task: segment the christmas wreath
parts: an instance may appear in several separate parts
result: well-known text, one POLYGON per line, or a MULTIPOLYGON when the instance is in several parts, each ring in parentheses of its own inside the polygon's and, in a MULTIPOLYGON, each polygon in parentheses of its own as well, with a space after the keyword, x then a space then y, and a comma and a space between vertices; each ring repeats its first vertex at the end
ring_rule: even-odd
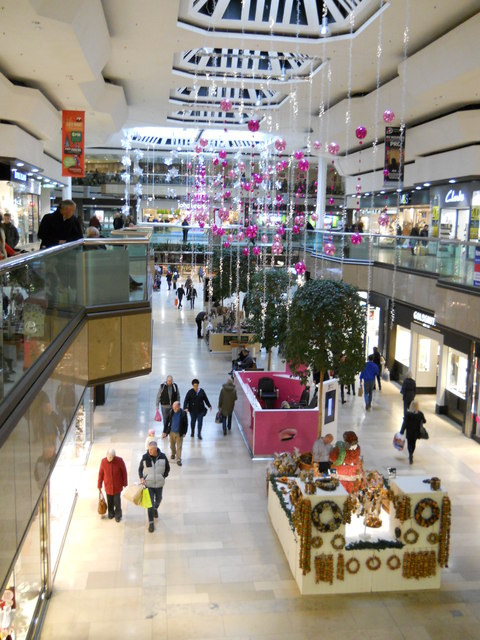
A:
POLYGON ((357 558, 353 557, 346 562, 345 567, 348 572, 349 573, 353 575, 357 573, 359 573, 358 572, 360 568, 360 562, 357 558))
POLYGON ((409 544, 414 544, 418 541, 419 535, 419 533, 415 530, 412 528, 410 528, 404 533, 403 537, 406 543, 409 544))
POLYGON ((330 500, 326 500, 318 503, 312 510, 311 518, 314 525, 320 532, 332 532, 338 529, 343 523, 343 513, 339 506, 334 502, 330 500), (330 510, 332 515, 328 521, 324 522, 322 519, 323 512, 330 510))
POLYGON ((366 565, 369 570, 371 571, 375 571, 379 569, 381 565, 381 561, 379 557, 377 556, 370 556, 366 561, 366 565))
POLYGON ((415 508, 414 515, 416 522, 421 526, 426 528, 431 526, 439 520, 440 516, 440 509, 436 501, 430 498, 424 498, 418 502, 415 508), (424 512, 430 510, 430 514, 428 517, 424 517, 424 512))
POLYGON ((331 543, 332 547, 336 550, 340 550, 344 549, 345 545, 345 537, 341 534, 337 534, 332 538, 331 543))
POLYGON ((387 564, 389 568, 389 569, 393 571, 399 569, 401 565, 401 561, 398 555, 392 554, 387 560, 387 564))

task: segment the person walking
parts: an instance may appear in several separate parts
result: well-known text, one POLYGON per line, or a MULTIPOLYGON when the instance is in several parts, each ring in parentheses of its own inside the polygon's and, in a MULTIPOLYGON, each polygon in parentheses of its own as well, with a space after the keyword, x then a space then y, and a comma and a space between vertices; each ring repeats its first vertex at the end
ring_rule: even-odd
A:
POLYGON ((195 319, 197 326, 197 338, 201 340, 202 336, 203 322, 207 316, 207 313, 204 311, 200 311, 197 315, 195 319))
POLYGON ((202 440, 201 434, 204 416, 207 414, 207 406, 211 412, 212 407, 204 390, 199 387, 199 380, 195 378, 192 381, 192 388, 186 394, 183 407, 190 415, 191 423, 191 437, 193 438, 195 434, 195 427, 197 424, 197 433, 198 439, 202 440))
POLYGON ((420 427, 427 422, 424 415, 419 409, 419 405, 417 401, 413 400, 404 418, 400 433, 402 434, 406 433, 407 446, 409 455, 409 465, 413 464, 413 456, 416 446, 416 442, 420 437, 420 427))
POLYGON ((169 413, 174 403, 181 400, 179 390, 177 384, 173 382, 173 376, 168 375, 165 382, 161 384, 157 393, 156 402, 156 408, 161 408, 163 421, 164 425, 165 425, 169 413))
POLYGON ((178 304, 178 309, 182 308, 182 301, 185 294, 185 290, 183 286, 181 285, 180 285, 177 290, 178 304))
POLYGON ((189 292, 187 299, 189 298, 190 302, 190 308, 193 309, 195 308, 195 298, 198 296, 197 291, 194 285, 192 283, 192 286, 189 292))
MULTIPOLYGON (((376 378, 378 385, 378 389, 381 390, 381 382, 382 360, 382 356, 380 352, 379 351, 378 347, 374 347, 373 350, 373 359, 374 363, 378 366, 379 373, 376 377, 376 378)), ((375 384, 374 387, 375 389, 375 384)))
POLYGON ((172 408, 168 413, 167 418, 164 424, 164 437, 169 436, 171 452, 171 459, 174 460, 176 458, 178 466, 182 466, 182 450, 183 440, 188 430, 188 418, 186 412, 182 410, 179 401, 174 401, 172 408))
POLYGON ((113 448, 107 451, 106 457, 101 460, 99 471, 97 485, 100 492, 104 484, 107 498, 108 516, 109 520, 115 518, 116 523, 120 522, 122 518, 121 495, 123 488, 127 486, 127 472, 124 460, 117 455, 113 448))
POLYGON ((198 275, 199 283, 203 283, 204 273, 203 267, 200 266, 198 270, 198 275))
POLYGON ((171 290, 172 280, 172 273, 169 271, 167 271, 166 278, 168 289, 169 292, 171 290))
POLYGON ((403 396, 404 416, 405 416, 411 403, 414 399, 416 395, 416 383, 412 376, 411 371, 408 371, 406 377, 403 382, 400 392, 403 396))
POLYGON ((173 289, 176 290, 177 290, 177 283, 179 275, 177 270, 175 269, 173 273, 172 279, 173 283, 173 289))
POLYGON ((218 405, 218 409, 222 415, 223 434, 227 436, 227 429, 231 432, 232 418, 235 403, 237 399, 237 392, 233 381, 231 377, 228 377, 227 381, 223 384, 219 394, 218 405))
POLYGON ((183 236, 183 244, 185 244, 187 243, 189 227, 189 223, 187 218, 184 218, 184 219, 182 223, 183 230, 182 228, 183 236))
POLYGON ((76 205, 72 200, 63 200, 60 204, 56 211, 43 216, 38 229, 37 236, 41 240, 40 249, 47 248, 74 241, 83 238, 83 235, 79 220, 75 215, 76 205))
POLYGON ((373 360, 373 354, 368 356, 368 360, 363 370, 360 374, 360 380, 363 381, 366 410, 370 410, 371 408, 373 392, 376 377, 379 373, 379 369, 373 360))
POLYGON ((414 238, 418 238, 420 234, 419 229, 417 225, 414 225, 411 230, 410 235, 410 242, 411 256, 415 255, 415 249, 417 245, 417 240, 414 238))
POLYGON ((19 233, 17 229, 12 222, 11 215, 10 213, 5 213, 3 227, 5 235, 5 242, 12 248, 10 249, 15 249, 18 244, 19 240, 19 233))
POLYGON ((142 456, 138 471, 141 484, 148 489, 152 505, 147 511, 149 524, 148 531, 153 533, 154 529, 154 518, 158 518, 158 509, 163 497, 163 489, 165 482, 165 478, 169 475, 170 465, 166 456, 158 448, 156 440, 149 443, 148 451, 142 456))

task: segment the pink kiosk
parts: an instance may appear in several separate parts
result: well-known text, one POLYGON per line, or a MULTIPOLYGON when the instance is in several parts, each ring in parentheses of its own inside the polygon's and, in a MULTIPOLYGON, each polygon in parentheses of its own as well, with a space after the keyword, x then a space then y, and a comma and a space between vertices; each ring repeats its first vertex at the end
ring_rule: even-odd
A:
MULTIPOLYGON (((305 407, 293 408, 282 408, 281 404, 285 401, 291 406, 298 407, 305 387, 299 379, 286 372, 252 371, 235 372, 234 379, 238 397, 235 407, 235 414, 246 443, 253 458, 269 457, 278 452, 292 452, 296 448, 303 452, 311 451, 313 443, 317 436, 318 409, 305 407)), ((338 380, 332 379, 323 383, 324 422, 323 433, 332 433, 337 441, 338 389, 338 380)))

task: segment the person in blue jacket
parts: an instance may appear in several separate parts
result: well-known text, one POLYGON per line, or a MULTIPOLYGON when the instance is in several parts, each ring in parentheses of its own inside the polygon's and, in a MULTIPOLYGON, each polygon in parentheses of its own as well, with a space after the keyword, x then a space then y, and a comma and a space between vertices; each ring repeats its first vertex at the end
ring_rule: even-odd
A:
POLYGON ((375 380, 379 373, 379 368, 375 363, 373 354, 368 356, 368 360, 363 370, 360 375, 360 379, 363 383, 364 391, 364 395, 366 410, 370 410, 372 401, 373 391, 375 384, 375 380))

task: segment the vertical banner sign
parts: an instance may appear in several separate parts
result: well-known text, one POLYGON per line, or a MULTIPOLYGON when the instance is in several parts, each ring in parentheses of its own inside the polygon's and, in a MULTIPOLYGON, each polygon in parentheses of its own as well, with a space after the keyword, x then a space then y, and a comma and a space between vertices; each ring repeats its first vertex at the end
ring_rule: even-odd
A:
POLYGON ((77 177, 84 177, 84 144, 85 122, 85 111, 62 111, 62 176, 77 177))
POLYGON ((479 240, 479 231, 480 211, 480 207, 472 207, 471 212, 470 224, 469 235, 469 240, 479 240))
POLYGON ((473 285, 476 287, 480 287, 480 247, 475 247, 474 267, 473 280, 473 285))
POLYGON ((385 127, 385 149, 384 172, 384 185, 387 186, 393 183, 397 184, 403 183, 404 175, 404 162, 405 134, 402 138, 400 127, 385 127))
POLYGON ((438 237, 439 233, 439 206, 433 206, 432 209, 432 221, 431 236, 434 237, 438 237))

